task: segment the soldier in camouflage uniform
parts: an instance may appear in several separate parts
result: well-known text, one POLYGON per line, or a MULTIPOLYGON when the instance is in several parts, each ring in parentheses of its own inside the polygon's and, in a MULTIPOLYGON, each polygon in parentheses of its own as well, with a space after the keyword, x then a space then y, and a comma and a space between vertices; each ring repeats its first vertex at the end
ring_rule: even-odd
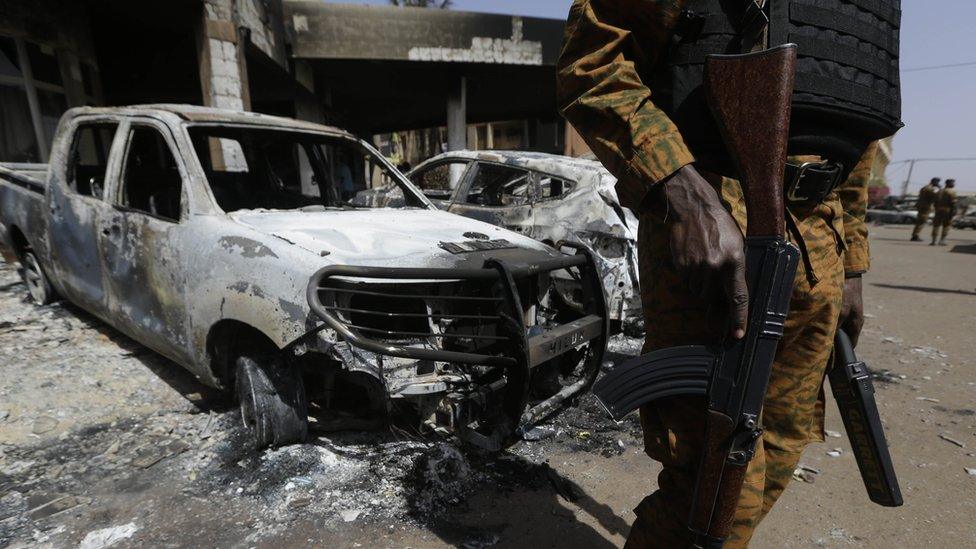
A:
MULTIPOLYGON (((641 285, 647 331, 644 352, 721 337, 718 329, 726 315, 716 319, 714 294, 702 290, 704 274, 689 267, 688 250, 696 219, 733 220, 738 239, 728 239, 725 232, 710 233, 703 255, 739 248, 739 258, 730 250, 725 257, 709 257, 699 262, 738 268, 746 219, 742 190, 736 180, 717 174, 695 172, 695 159, 672 120, 654 104, 640 68, 652 66, 663 51, 683 4, 682 0, 575 0, 569 15, 564 46, 558 66, 558 99, 563 114, 578 130, 604 165, 618 178, 617 191, 622 204, 638 213, 641 285), (703 176, 707 190, 697 183, 703 176)), ((860 275, 870 266, 865 216, 868 177, 878 146, 872 145, 848 180, 822 202, 789 204, 789 237, 801 250, 803 259, 797 274, 789 315, 771 376, 762 420, 765 430, 748 470, 728 548, 746 547, 754 530, 788 485, 805 445, 823 439, 824 406, 822 384, 839 322, 856 338, 862 324, 860 275)), ((640 502, 627 547, 682 547, 688 544, 687 520, 704 433, 704 400, 699 398, 673 397, 644 407, 640 412, 647 454, 663 464, 657 491, 640 502)), ((743 295, 737 278, 724 286, 738 338, 744 331, 743 295)))
POLYGON ((921 241, 920 234, 921 230, 927 222, 936 198, 940 190, 939 183, 941 179, 936 177, 931 179, 929 183, 920 190, 918 200, 916 205, 918 217, 911 237, 911 241, 921 241))
POLYGON ((932 241, 930 245, 936 245, 937 238, 941 229, 941 238, 938 239, 938 244, 943 246, 946 245, 945 240, 949 232, 952 220, 956 213, 957 201, 957 194, 954 188, 955 184, 955 179, 948 179, 945 184, 945 188, 939 192, 934 201, 935 211, 932 233, 932 241))

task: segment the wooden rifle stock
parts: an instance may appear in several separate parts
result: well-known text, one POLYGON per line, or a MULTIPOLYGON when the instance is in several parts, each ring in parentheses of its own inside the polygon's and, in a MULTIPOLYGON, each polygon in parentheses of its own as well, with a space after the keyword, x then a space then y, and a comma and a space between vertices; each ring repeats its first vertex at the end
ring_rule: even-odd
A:
POLYGON ((710 55, 706 60, 703 85, 706 98, 739 178, 745 198, 748 236, 783 236, 785 231, 784 222, 783 178, 787 154, 791 104, 795 75, 796 45, 788 44, 760 52, 738 55, 710 55))
MULTIPOLYGON (((704 92, 742 186, 747 212, 747 242, 782 241, 785 235, 784 177, 797 46, 791 44, 760 52, 740 55, 711 55, 705 61, 704 92)), ((707 411, 705 440, 689 522, 690 529, 696 534, 695 547, 720 547, 730 534, 754 440, 732 439, 744 436, 738 410, 717 411, 711 408, 707 411)), ((757 296, 751 296, 750 316, 766 312, 769 295, 757 310, 757 296)), ((759 436, 758 412, 750 430, 753 436, 759 436)), ((762 325, 750 322, 750 332, 764 329, 762 325)), ((753 280, 758 273, 747 266, 747 277, 753 280)), ((747 333, 746 341, 756 341, 757 333, 747 333)), ((783 320, 788 306, 788 294, 782 308, 783 320)), ((766 358, 771 366, 774 344, 766 358)), ((788 285, 792 286, 792 274, 788 274, 788 285)), ((764 391, 768 369, 761 385, 764 391)))

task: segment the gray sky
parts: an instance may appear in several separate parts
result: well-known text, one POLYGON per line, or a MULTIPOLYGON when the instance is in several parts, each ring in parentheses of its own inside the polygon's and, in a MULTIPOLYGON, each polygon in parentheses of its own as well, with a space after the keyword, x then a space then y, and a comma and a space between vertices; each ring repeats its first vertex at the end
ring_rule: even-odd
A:
MULTIPOLYGON (((972 0, 902 0, 902 50, 903 119, 906 125, 894 139, 894 161, 916 158, 976 157, 976 141, 973 137, 976 125, 976 65, 935 70, 913 71, 906 69, 958 63, 976 62, 976 3, 972 0)), ((454 9, 461 10, 565 19, 571 0, 455 0, 454 9)), ((976 162, 921 162, 916 164, 909 189, 915 191, 931 177, 956 178, 959 190, 976 192, 976 162)), ((888 169, 889 185, 896 194, 907 174, 907 164, 894 164, 888 169)), ((346 3, 388 4, 386 0, 345 0, 346 3)))

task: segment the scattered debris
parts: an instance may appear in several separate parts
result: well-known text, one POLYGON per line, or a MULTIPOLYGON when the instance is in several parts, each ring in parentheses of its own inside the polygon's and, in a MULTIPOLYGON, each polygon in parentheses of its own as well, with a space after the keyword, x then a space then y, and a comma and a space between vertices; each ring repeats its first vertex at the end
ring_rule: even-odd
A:
POLYGON ((55 419, 48 416, 44 416, 37 418, 34 422, 32 432, 37 435, 44 434, 54 430, 58 426, 59 422, 55 419))
MULTIPOLYGON (((38 503, 40 504, 29 510, 31 520, 38 520, 73 508, 81 504, 88 504, 92 499, 77 496, 56 494, 51 496, 41 497, 38 503)), ((29 499, 34 500, 37 496, 34 496, 29 499)))
POLYGON ((151 467, 165 458, 184 452, 190 447, 182 441, 173 441, 161 446, 155 445, 151 443, 139 451, 137 456, 132 461, 132 465, 145 469, 151 467))
POLYGON ((932 347, 912 347, 910 352, 921 355, 925 358, 933 359, 942 358, 948 358, 948 354, 932 347))
POLYGON ((312 503, 311 497, 305 496, 299 496, 289 500, 287 505, 289 509, 297 509, 306 507, 312 503))
POLYGON ((827 455, 831 457, 837 457, 841 456, 843 452, 841 448, 834 448, 834 449, 827 451, 826 454, 827 455))
POLYGON ((939 434, 939 438, 957 446, 961 448, 965 448, 966 447, 964 443, 956 439, 950 437, 944 434, 939 434))
POLYGON ((793 478, 800 481, 812 484, 815 482, 816 478, 820 473, 818 469, 801 464, 799 464, 793 474, 793 478))
POLYGON ((825 430, 825 433, 827 437, 834 438, 838 438, 842 437, 841 433, 835 431, 829 430, 825 430))
POLYGON ((929 397, 916 397, 916 400, 929 402, 938 403, 941 401, 938 399, 933 398, 929 397))
POLYGON ((971 476, 976 476, 976 468, 967 468, 969 467, 965 468, 966 473, 971 476))
POLYGON ((351 510, 345 510, 340 512, 340 516, 344 522, 353 522, 357 520, 363 511, 360 509, 353 509, 351 510))
POLYGON ((844 542, 848 544, 857 540, 848 534, 843 528, 835 527, 830 529, 827 537, 818 538, 814 540, 814 546, 836 546, 838 542, 844 542))
POLYGON ((906 375, 898 374, 893 373, 891 370, 885 369, 886 370, 874 371, 871 372, 873 379, 883 383, 890 383, 894 384, 908 378, 906 375))
POLYGON ((139 528, 135 523, 131 522, 124 525, 111 527, 93 531, 88 533, 79 545, 79 549, 104 549, 112 546, 123 540, 130 538, 139 528))
POLYGON ((547 426, 536 426, 522 433, 523 440, 530 441, 538 441, 553 437, 556 433, 554 428, 547 426))

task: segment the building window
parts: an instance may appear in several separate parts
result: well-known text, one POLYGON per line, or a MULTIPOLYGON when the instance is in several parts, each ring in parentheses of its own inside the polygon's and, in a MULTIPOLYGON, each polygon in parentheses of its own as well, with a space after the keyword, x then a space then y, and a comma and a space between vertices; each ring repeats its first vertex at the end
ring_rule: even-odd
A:
POLYGON ((61 115, 67 108, 65 89, 56 51, 52 48, 12 37, 0 36, 0 121, 0 161, 29 162, 45 162, 61 115))
POLYGON ((34 129, 29 105, 24 76, 20 64, 16 43, 12 38, 0 36, 0 118, 3 122, 0 126, 0 161, 25 162, 41 162, 41 155, 34 129))
POLYGON ((55 51, 51 48, 44 47, 30 42, 25 42, 26 53, 31 67, 34 79, 55 86, 62 86, 63 83, 57 58, 55 51))

